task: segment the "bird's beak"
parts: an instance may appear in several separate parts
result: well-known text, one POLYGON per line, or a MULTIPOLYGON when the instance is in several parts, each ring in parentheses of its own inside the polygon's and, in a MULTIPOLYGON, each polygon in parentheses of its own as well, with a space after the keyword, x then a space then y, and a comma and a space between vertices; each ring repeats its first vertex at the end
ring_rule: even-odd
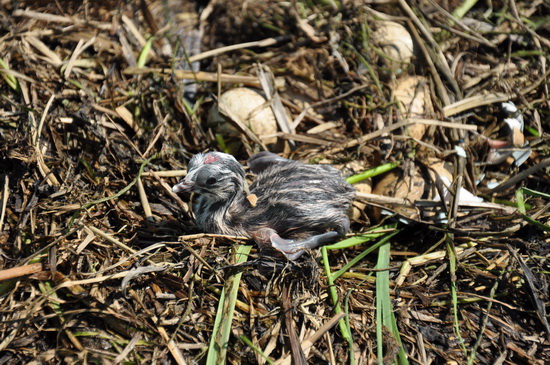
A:
POLYGON ((195 185, 191 182, 187 181, 184 179, 172 187, 172 191, 175 193, 184 192, 189 192, 193 190, 194 186, 195 185))

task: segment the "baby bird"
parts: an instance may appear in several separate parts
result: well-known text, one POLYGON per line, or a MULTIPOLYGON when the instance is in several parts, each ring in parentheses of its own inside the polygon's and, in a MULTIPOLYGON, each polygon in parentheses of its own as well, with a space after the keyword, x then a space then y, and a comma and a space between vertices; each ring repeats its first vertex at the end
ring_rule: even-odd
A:
POLYGON ((187 176, 172 188, 174 192, 193 192, 199 196, 193 205, 198 227, 205 232, 249 237, 253 239, 261 246, 271 247, 279 251, 290 260, 294 260, 301 256, 306 250, 315 248, 345 236, 351 224, 348 216, 355 193, 354 188, 344 180, 340 172, 332 166, 324 165, 310 165, 286 159, 269 152, 261 152, 252 156, 248 161, 250 171, 257 175, 248 193, 246 185, 244 169, 233 156, 219 152, 210 152, 205 154, 197 154, 188 162, 187 176), (255 195, 258 200, 252 205, 247 198, 249 193, 255 195))

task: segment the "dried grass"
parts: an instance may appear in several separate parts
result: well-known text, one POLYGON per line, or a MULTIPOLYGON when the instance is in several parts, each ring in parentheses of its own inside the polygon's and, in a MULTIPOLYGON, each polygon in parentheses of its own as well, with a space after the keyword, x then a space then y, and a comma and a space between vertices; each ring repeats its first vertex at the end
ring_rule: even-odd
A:
MULTIPOLYGON (((548 327, 549 218, 548 205, 549 50, 548 5, 545 1, 484 1, 456 12, 459 2, 414 1, 264 2, 213 1, 208 4, 172 1, 106 2, 2 2, 0 17, 0 363, 153 362, 192 363, 206 358, 222 290, 235 271, 242 271, 225 354, 229 363, 301 362, 366 363, 396 361, 414 363, 549 363, 550 331, 548 327), (412 201, 404 197, 360 195, 373 206, 395 212, 400 232, 391 239, 389 266, 373 275, 378 258, 362 245, 325 251, 323 265, 317 252, 293 264, 259 257, 255 248, 247 262, 235 267, 230 255, 235 244, 251 243, 241 238, 202 234, 195 229, 189 204, 171 192, 170 186, 185 173, 185 163, 192 154, 233 142, 208 127, 205 120, 219 92, 238 85, 261 86, 260 69, 274 73, 263 78, 264 89, 272 89, 279 116, 288 129, 279 134, 281 154, 299 160, 339 164, 348 176, 385 163, 394 163, 403 177, 422 169, 427 176, 434 160, 453 163, 452 192, 463 187, 488 201, 479 205, 463 204, 455 195, 443 206, 431 199, 412 201), (418 47, 413 64, 403 64, 397 73, 384 69, 383 52, 371 38, 378 19, 395 20, 406 27, 418 47), (517 105, 525 120, 524 136, 531 150, 525 163, 517 167, 508 155, 492 164, 490 143, 504 139, 505 128, 499 102, 509 100, 517 105), (425 76, 433 109, 422 118, 409 118, 392 94, 400 74, 425 76), (397 328, 376 327, 376 289, 386 280, 384 315, 393 309, 397 328), (406 128, 421 123, 428 127, 422 139, 410 137, 406 128), (521 213, 515 210, 516 192, 522 186, 536 192, 520 196, 521 213), (429 217, 444 211, 448 223, 438 225, 429 217), (401 206, 426 215, 403 216, 401 206)), ((243 133, 236 142, 235 156, 243 161, 262 144, 255 135, 243 133)), ((352 225, 352 235, 364 234, 373 223, 370 205, 352 225)))

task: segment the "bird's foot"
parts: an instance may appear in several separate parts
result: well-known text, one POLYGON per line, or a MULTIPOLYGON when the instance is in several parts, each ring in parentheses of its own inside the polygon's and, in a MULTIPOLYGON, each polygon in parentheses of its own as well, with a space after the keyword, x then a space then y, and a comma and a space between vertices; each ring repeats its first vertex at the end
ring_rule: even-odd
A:
POLYGON ((334 241, 336 239, 345 235, 345 231, 331 231, 309 237, 305 239, 296 241, 294 240, 282 238, 276 231, 270 228, 264 228, 256 231, 251 234, 252 238, 260 245, 266 247, 270 247, 278 251, 291 261, 298 259, 306 250, 311 250, 334 241))
POLYGON ((301 256, 306 250, 310 250, 331 242, 336 238, 340 237, 340 233, 335 231, 331 231, 322 234, 316 235, 300 241, 287 240, 281 237, 274 231, 270 236, 271 246, 279 251, 290 260, 295 260, 301 256))

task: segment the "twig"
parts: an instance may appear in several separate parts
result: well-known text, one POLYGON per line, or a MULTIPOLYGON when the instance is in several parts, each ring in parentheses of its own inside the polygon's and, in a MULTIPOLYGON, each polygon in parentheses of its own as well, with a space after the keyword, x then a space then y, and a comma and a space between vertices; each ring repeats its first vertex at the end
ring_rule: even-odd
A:
POLYGON ((276 44, 283 41, 287 41, 291 38, 288 36, 281 36, 277 37, 274 37, 261 40, 231 45, 203 52, 199 54, 189 57, 189 62, 193 62, 198 61, 221 54, 232 51, 246 48, 261 47, 268 47, 276 44))
MULTIPOLYGON (((136 39, 141 47, 144 47, 147 42, 147 40, 142 35, 140 31, 139 31, 134 23, 127 15, 123 14, 121 17, 122 22, 127 26, 130 32, 136 39)), ((155 55, 154 50, 151 50, 151 55, 155 55)))
MULTIPOLYGON (((135 132, 137 136, 141 136, 143 132, 139 126, 136 122, 131 113, 124 105, 122 105, 115 108, 116 115, 115 113, 114 115, 119 117, 135 132)), ((106 109, 99 106, 94 106, 97 110, 106 109)), ((104 111, 106 110, 101 110, 104 111)))
POLYGON ((46 164, 42 153, 39 148, 38 144, 35 148, 37 160, 37 165, 40 172, 42 176, 46 179, 47 183, 51 186, 59 186, 60 184, 56 177, 53 174, 49 168, 46 164))
POLYGON ((33 264, 29 264, 8 269, 0 270, 0 282, 5 280, 17 278, 23 276, 37 273, 43 270, 42 263, 35 263, 33 264))
POLYGON ((397 129, 418 123, 422 124, 435 125, 442 127, 448 128, 452 128, 468 130, 477 130, 477 126, 473 125, 468 125, 456 123, 452 123, 440 121, 425 119, 407 119, 402 121, 386 127, 380 130, 364 135, 357 139, 348 141, 342 146, 333 148, 326 153, 329 154, 334 154, 342 151, 348 148, 354 147, 358 145, 362 144, 370 140, 381 136, 385 134, 393 131, 397 129))
MULTIPOLYGON (((292 127, 275 85, 275 79, 269 68, 258 65, 258 77, 267 99, 269 101, 276 120, 279 127, 284 133, 294 134, 294 130, 292 127)), ((290 146, 294 149, 296 145, 293 140, 289 140, 290 146)))
MULTIPOLYGON (((123 250, 132 254, 132 255, 136 255, 138 252, 112 236, 102 231, 97 228, 92 226, 88 226, 87 228, 89 229, 95 234, 114 244, 116 246, 123 250)), ((151 265, 155 265, 155 263, 149 259, 145 260, 151 265)))
POLYGON ((29 35, 23 38, 33 46, 45 56, 45 60, 53 65, 53 66, 58 67, 62 64, 62 59, 54 52, 49 48, 39 39, 33 36, 29 35))
MULTIPOLYGON (((485 309, 481 323, 481 328, 480 326, 478 337, 476 341, 472 347, 471 346, 471 351, 470 355, 468 359, 468 364, 474 364, 474 360, 478 349, 482 342, 486 327, 488 322, 489 316, 490 311, 493 303, 493 299, 500 282, 504 276, 505 270, 503 270, 495 281, 490 291, 489 295, 490 299, 487 304, 487 308, 485 309)), ((499 302, 501 305, 506 303, 499 302)))
MULTIPOLYGON (((446 60, 438 44, 433 37, 432 33, 426 28, 405 0, 398 0, 399 4, 415 25, 429 42, 429 46, 428 51, 433 52, 433 60, 438 69, 440 70, 451 85, 456 94, 460 96, 461 91, 449 68, 446 60)), ((446 97, 447 100, 443 100, 446 106, 450 100, 446 97)), ((443 98, 446 94, 446 91, 442 96, 443 98)), ((416 30, 412 28, 414 32, 416 30)))
MULTIPOLYGON (((369 203, 400 205, 404 206, 429 207, 435 207, 442 206, 442 201, 421 199, 413 201, 407 199, 367 193, 356 192, 356 198, 357 200, 369 203)), ((494 209, 502 211, 508 214, 513 214, 517 210, 516 208, 501 204, 488 202, 479 202, 459 201, 458 204, 460 207, 471 208, 494 209)))
POLYGON ((546 47, 550 47, 550 41, 546 38, 542 37, 530 28, 524 24, 518 12, 515 0, 509 0, 510 9, 513 16, 518 24, 527 32, 532 36, 544 44, 546 47))
POLYGON ((444 15, 451 20, 451 24, 455 24, 459 27, 465 31, 470 33, 466 34, 445 25, 444 23, 439 23, 446 29, 468 39, 471 39, 492 48, 497 48, 497 46, 481 36, 482 35, 478 34, 469 27, 464 24, 452 14, 447 11, 434 0, 429 0, 430 4, 436 8, 444 15))
POLYGON ((291 296, 289 293, 289 283, 283 285, 282 291, 282 295, 281 299, 284 310, 284 317, 287 333, 289 340, 291 348, 293 364, 302 365, 308 364, 305 355, 305 354, 300 343, 296 329, 296 324, 294 320, 293 312, 294 308, 293 308, 291 296))
POLYGON ((542 76, 533 82, 532 81, 531 85, 519 91, 520 95, 526 95, 530 93, 532 91, 539 87, 539 85, 546 81, 550 75, 550 69, 548 69, 542 76))
POLYGON ((229 118, 232 125, 234 126, 242 133, 252 141, 260 146, 262 150, 268 150, 264 143, 260 140, 258 136, 248 128, 243 120, 223 102, 218 102, 218 109, 220 114, 224 115, 229 118))
MULTIPOLYGON (((449 187, 450 197, 450 208, 451 208, 448 212, 447 216, 449 223, 449 228, 455 228, 456 224, 456 219, 459 207, 461 201, 460 196, 462 190, 464 174, 465 162, 465 157, 456 154, 455 159, 456 163, 456 167, 453 186, 454 192, 451 191, 451 187, 449 187)), ((443 195, 439 195, 441 200, 443 203, 445 200, 443 195)))
POLYGON ((1 208, 0 217, 0 232, 4 231, 3 230, 3 223, 4 221, 7 204, 8 199, 9 195, 9 176, 5 174, 4 183, 4 187, 2 192, 1 205, 0 210, 1 208))
POLYGON ((163 135, 165 129, 165 125, 168 120, 171 117, 168 115, 166 115, 161 123, 161 124, 157 133, 153 139, 149 144, 146 150, 143 155, 145 158, 151 152, 154 146, 159 139, 161 135, 163 135))
POLYGON ((55 95, 51 95, 46 105, 38 126, 34 132, 32 139, 35 146, 39 145, 38 144, 41 133, 44 123, 45 120, 48 114, 50 108, 52 104, 55 99, 55 95))
POLYGON ((284 133, 276 133, 275 135, 286 140, 288 140, 306 143, 325 146, 329 145, 334 142, 318 138, 300 134, 284 133))
POLYGON ((483 95, 477 95, 457 102, 446 106, 443 109, 444 116, 447 118, 471 109, 481 106, 507 101, 511 99, 511 95, 499 93, 483 95))
POLYGON ((540 170, 550 166, 550 158, 548 158, 535 165, 521 172, 502 183, 492 189, 489 190, 490 193, 496 193, 511 187, 524 180, 530 175, 535 173, 540 170))
POLYGON ((137 185, 140 199, 144 212, 145 216, 147 220, 152 220, 153 218, 152 212, 148 201, 147 195, 144 188, 143 184, 140 177, 140 179, 137 179, 137 185))
POLYGON ((532 300, 536 310, 536 312, 546 331, 548 341, 550 341, 550 325, 547 318, 546 313, 546 309, 544 301, 539 297, 539 291, 536 286, 534 282, 535 278, 531 270, 522 258, 517 252, 517 251, 508 244, 506 244, 507 249, 514 257, 517 261, 521 267, 524 274, 524 277, 528 285, 529 291, 532 300))
POLYGON ((123 361, 134 348, 141 339, 142 338, 142 334, 140 332, 136 332, 133 336, 129 343, 126 346, 122 352, 115 358, 114 363, 115 365, 118 364, 123 361))
POLYGON ((182 177, 186 176, 187 172, 187 170, 170 170, 168 171, 151 171, 143 172, 142 176, 145 177, 156 175, 159 177, 182 177))
POLYGON ((24 10, 18 9, 13 12, 13 16, 25 17, 33 19, 40 20, 48 22, 52 22, 68 24, 73 24, 80 25, 88 23, 93 25, 98 28, 104 30, 109 30, 113 27, 111 23, 95 21, 86 21, 76 18, 69 17, 39 12, 31 10, 24 10))
MULTIPOLYGON (((440 260, 444 258, 447 253, 443 250, 440 250, 408 259, 404 262, 400 270, 400 272, 395 282, 397 287, 401 286, 404 282, 410 271, 413 266, 422 265, 431 262, 435 260, 440 260)), ((470 243, 466 244, 463 244, 455 248, 456 253, 460 254, 466 250, 477 245, 476 243, 470 243)))
POLYGON ((64 77, 67 79, 70 75, 73 68, 76 60, 84 50, 85 50, 92 45, 96 41, 96 37, 95 36, 90 39, 83 45, 83 41, 81 38, 79 41, 67 64, 64 74, 64 77))
POLYGON ((423 41, 419 34, 417 30, 411 23, 413 22, 407 21, 410 30, 416 41, 416 43, 420 48, 421 52, 435 83, 439 96, 441 99, 444 106, 449 105, 451 101, 444 84, 439 73, 435 64, 432 58, 432 54, 429 49, 423 41))
POLYGON ((330 104, 340 100, 344 99, 358 91, 360 91, 367 88, 372 86, 369 84, 364 84, 353 88, 341 94, 331 98, 319 101, 305 107, 303 112, 300 114, 305 114, 306 111, 326 104, 330 104))
POLYGON ((166 265, 152 265, 150 266, 139 266, 130 270, 121 282, 121 290, 125 298, 126 296, 126 288, 129 282, 134 278, 138 276, 154 272, 165 271, 169 267, 166 265))
MULTIPOLYGON (((159 156, 156 154, 151 157, 143 162, 140 167, 137 174, 136 178, 125 187, 116 193, 110 196, 95 200, 86 203, 79 209, 74 213, 66 229, 70 229, 74 223, 74 220, 77 218, 81 211, 89 208, 98 204, 106 202, 117 198, 121 196, 131 189, 132 186, 135 185, 140 178, 143 172, 144 167, 152 160, 157 158, 159 156)), ((89 227, 90 229, 93 227, 89 227)))
MULTIPOLYGON (((226 74, 222 74, 218 77, 217 73, 204 72, 202 71, 196 72, 184 70, 177 70, 161 68, 149 68, 145 67, 141 68, 133 67, 129 67, 122 72, 127 75, 140 75, 152 73, 155 74, 170 74, 179 79, 193 80, 207 82, 240 83, 251 86, 261 87, 259 79, 254 76, 246 76, 226 74)), ((278 89, 284 87, 285 83, 284 78, 277 77, 275 80, 275 84, 278 89)))
POLYGON ((163 339, 167 342, 167 346, 168 348, 175 360, 178 365, 186 365, 186 363, 181 352, 177 346, 176 342, 169 337, 166 331, 163 327, 159 326, 157 329, 163 339))
POLYGON ((68 280, 61 283, 54 288, 56 290, 63 288, 67 288, 75 286, 104 282, 110 280, 118 279, 123 278, 129 274, 131 270, 124 271, 112 274, 99 276, 93 278, 78 280, 68 280))
MULTIPOLYGON (((159 249, 165 246, 165 244, 159 242, 146 247, 138 251, 132 249, 112 237, 101 231, 100 230, 99 236, 105 238, 105 239, 114 243, 120 248, 131 253, 131 255, 121 259, 115 263, 109 266, 98 271, 88 273, 84 272, 81 272, 80 275, 85 276, 97 276, 106 272, 114 269, 126 263, 133 259, 141 256, 150 251, 159 249)), ((93 230, 98 230, 94 227, 84 227, 91 231, 93 230)), ((148 260, 148 264, 152 264, 152 261, 148 260)))
MULTIPOLYGON (((321 337, 331 329, 345 316, 345 312, 341 312, 336 314, 314 333, 309 337, 302 342, 302 350, 305 351, 315 344, 321 337)), ((292 357, 289 355, 281 361, 276 364, 279 365, 287 365, 291 364, 292 357)))

